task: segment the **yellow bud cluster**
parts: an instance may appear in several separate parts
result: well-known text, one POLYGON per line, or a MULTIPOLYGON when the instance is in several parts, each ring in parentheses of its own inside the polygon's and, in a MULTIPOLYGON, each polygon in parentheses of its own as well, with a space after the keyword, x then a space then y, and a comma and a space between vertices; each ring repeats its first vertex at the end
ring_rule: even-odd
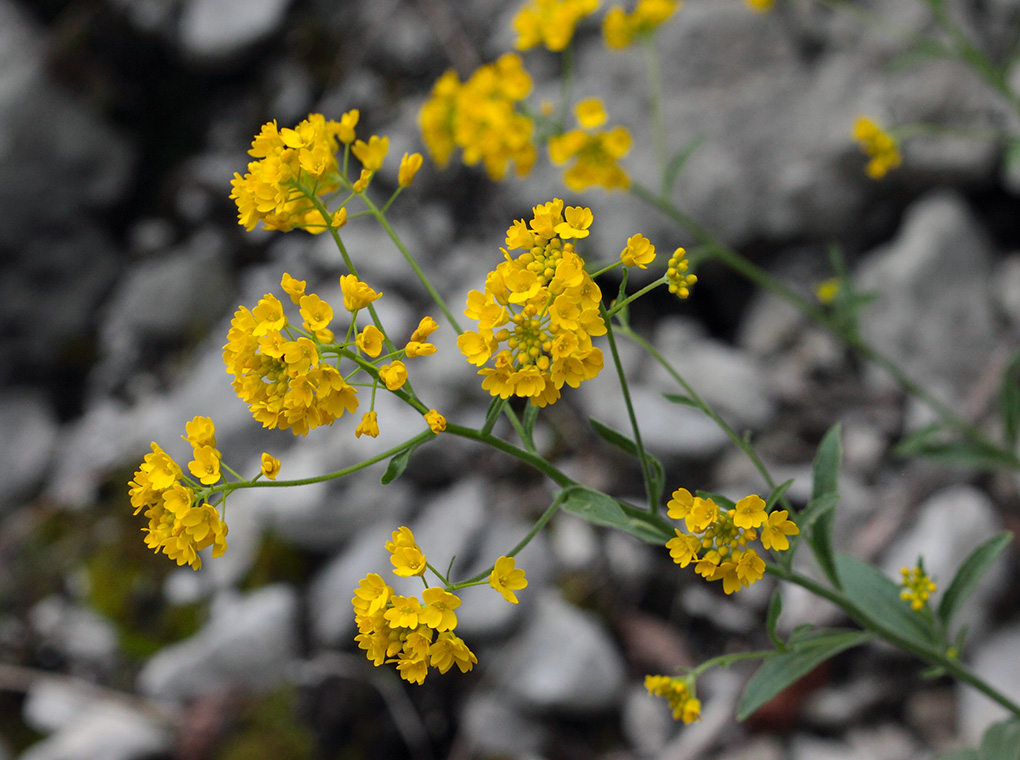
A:
POLYGON ((855 122, 852 134, 854 140, 860 144, 862 151, 871 158, 866 167, 866 172, 870 178, 877 180, 882 178, 891 170, 901 165, 902 160, 896 140, 870 119, 860 115, 855 122))

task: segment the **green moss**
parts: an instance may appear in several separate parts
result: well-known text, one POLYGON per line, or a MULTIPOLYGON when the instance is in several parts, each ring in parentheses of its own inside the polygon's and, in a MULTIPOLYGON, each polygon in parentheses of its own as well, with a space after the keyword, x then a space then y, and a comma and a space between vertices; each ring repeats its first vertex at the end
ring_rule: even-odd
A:
POLYGON ((312 731, 296 716, 297 695, 293 687, 282 687, 263 696, 251 704, 241 722, 238 731, 226 741, 214 756, 214 760, 313 760, 318 756, 312 731))

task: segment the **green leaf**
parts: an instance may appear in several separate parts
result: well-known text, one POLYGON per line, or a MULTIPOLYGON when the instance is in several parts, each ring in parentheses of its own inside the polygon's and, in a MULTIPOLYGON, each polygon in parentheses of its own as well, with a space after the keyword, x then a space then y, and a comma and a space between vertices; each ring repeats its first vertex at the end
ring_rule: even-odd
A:
POLYGON ((617 528, 629 528, 629 518, 617 501, 603 492, 579 486, 570 486, 559 493, 561 508, 593 524, 617 528))
POLYGON ((690 157, 706 140, 707 136, 703 134, 693 137, 674 155, 667 165, 663 175, 663 184, 664 196, 670 196, 677 178, 680 172, 690 157))
MULTIPOLYGON (((606 442, 633 457, 640 459, 640 453, 636 442, 621 432, 592 418, 588 418, 590 423, 598 436, 606 442)), ((653 493, 649 495, 651 503, 659 504, 662 495, 664 480, 664 469, 660 461, 646 450, 644 454, 651 467, 651 484, 653 493)))
POLYGON ((999 402, 1000 411, 1003 422, 1005 437, 1011 448, 1015 448, 1020 436, 1020 352, 1016 352, 1004 371, 1001 383, 999 402))
POLYGON ((764 661, 747 684, 737 707, 737 719, 743 721, 793 683, 809 673, 821 663, 846 650, 870 640, 872 635, 866 632, 833 629, 812 632, 804 637, 794 646, 791 639, 790 650, 772 655, 764 661))
POLYGON ((1020 760, 1020 721, 1013 719, 994 724, 985 731, 978 753, 981 760, 1020 760))
POLYGON ((770 601, 767 616, 767 631, 769 636, 778 649, 781 651, 786 649, 786 645, 779 637, 776 630, 777 623, 782 611, 782 599, 778 585, 774 590, 770 601))
MULTIPOLYGON (((813 464, 812 501, 833 493, 838 494, 838 478, 841 456, 840 435, 841 429, 838 423, 828 430, 818 448, 813 464)), ((804 531, 820 567, 835 587, 840 588, 840 583, 833 545, 834 515, 832 508, 818 513, 809 531, 804 531)))
POLYGON ((981 760, 981 757, 977 750, 971 749, 960 749, 945 753, 937 756, 934 760, 981 760))
POLYGON ((840 494, 832 491, 817 498, 811 500, 805 508, 797 515, 796 522, 802 533, 811 529, 817 520, 834 509, 840 499, 840 494))
POLYGON ((692 399, 684 395, 672 393, 662 393, 663 397, 672 403, 701 409, 700 405, 692 399))
POLYGON ((790 479, 775 487, 766 500, 766 511, 771 511, 788 489, 792 486, 795 481, 794 479, 790 479))
MULTIPOLYGON (((1008 172, 1020 167, 1020 140, 1012 140, 1007 146, 1003 158, 1003 168, 1008 172)), ((1020 50, 1020 45, 1017 49, 1020 50)))
POLYGON ((416 446, 411 446, 397 453, 391 458, 381 479, 381 483, 384 485, 388 484, 400 476, 406 468, 410 457, 416 446))
POLYGON ((985 574, 1005 548, 1012 542, 1013 534, 1007 531, 995 536, 974 549, 963 562, 941 599, 938 609, 938 615, 944 626, 948 626, 953 616, 957 613, 964 602, 973 592, 985 574))
POLYGON ((986 469, 1011 468, 1015 467, 1015 462, 1010 451, 990 445, 964 440, 956 440, 950 437, 954 432, 935 423, 910 434, 895 446, 893 453, 899 457, 922 456, 928 457, 950 466, 986 469))
POLYGON ((944 44, 931 38, 920 38, 899 54, 890 62, 889 69, 894 72, 903 70, 929 61, 936 58, 953 58, 957 55, 944 44))
POLYGON ((853 604, 876 625, 883 627, 929 651, 940 653, 944 647, 930 617, 913 610, 908 602, 901 599, 901 589, 875 566, 843 554, 837 556, 838 570, 844 592, 853 604))

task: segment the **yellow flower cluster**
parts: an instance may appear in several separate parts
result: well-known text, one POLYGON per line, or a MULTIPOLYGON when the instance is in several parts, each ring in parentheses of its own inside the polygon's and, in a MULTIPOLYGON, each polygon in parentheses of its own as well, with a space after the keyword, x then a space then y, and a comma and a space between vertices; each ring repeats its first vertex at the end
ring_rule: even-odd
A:
POLYGON ((449 70, 437 81, 419 116, 423 139, 433 160, 444 168, 457 147, 463 149, 463 162, 471 167, 482 161, 491 180, 500 180, 506 174, 508 163, 512 161, 519 176, 528 175, 536 157, 536 151, 532 141, 533 121, 516 110, 516 105, 530 93, 533 83, 517 54, 504 54, 495 63, 483 65, 463 84, 454 71, 449 70))
POLYGON ((465 331, 458 339, 458 345, 468 361, 481 368, 478 373, 484 377, 482 387, 495 396, 528 398, 533 405, 543 407, 556 401, 564 384, 575 387, 585 380, 595 377, 603 366, 602 352, 592 345, 592 337, 606 334, 606 327, 600 314, 601 292, 584 267, 584 262, 574 251, 573 239, 586 237, 593 218, 589 208, 563 206, 563 200, 559 199, 534 207, 531 221, 518 220, 507 230, 506 243, 509 250, 524 249, 516 259, 504 250, 505 259, 487 277, 484 293, 474 290, 469 293, 465 315, 478 322, 478 331, 465 331), (484 366, 492 359, 494 367, 484 366))
POLYGON ((752 10, 759 13, 765 13, 772 9, 775 3, 775 0, 745 0, 746 5, 752 10))
POLYGON ((856 121, 852 133, 853 139, 860 144, 862 151, 871 158, 866 167, 866 172, 870 178, 878 180, 882 178, 890 171, 901 165, 902 159, 897 142, 891 135, 883 130, 872 120, 863 116, 859 116, 856 121))
POLYGON ((648 35, 669 19, 679 8, 681 3, 675 0, 640 0, 633 12, 628 14, 619 6, 614 6, 606 15, 603 21, 603 38, 608 48, 618 50, 628 47, 636 39, 648 35))
POLYGON ((560 52, 568 47, 572 39, 575 28, 582 18, 594 12, 598 5, 598 0, 530 0, 514 18, 513 25, 518 36, 515 42, 515 47, 520 50, 527 50, 543 44, 549 51, 560 52))
POLYGON ((700 719, 701 702, 693 696, 693 682, 689 685, 686 679, 660 675, 648 675, 645 679, 645 686, 649 693, 667 699, 675 720, 682 720, 685 724, 689 724, 700 719))
POLYGON ((573 161, 564 174, 564 182, 572 190, 581 191, 591 186, 600 186, 609 191, 629 188, 630 178, 619 165, 619 161, 630 149, 632 140, 628 130, 619 126, 609 130, 598 130, 606 122, 607 117, 601 102, 596 99, 589 99, 578 104, 574 111, 581 129, 576 129, 550 138, 548 146, 551 160, 559 166, 573 161))
POLYGON ((154 442, 129 484, 129 496, 136 515, 143 510, 147 521, 145 543, 157 553, 161 551, 180 566, 187 564, 197 570, 203 564, 198 552, 213 545, 213 557, 219 557, 226 549, 227 526, 221 521, 218 510, 196 496, 201 485, 214 485, 220 478, 220 453, 216 449, 214 425, 208 417, 195 417, 186 427, 186 439, 193 447, 193 459, 188 465, 194 479, 186 476, 178 464, 154 442))
POLYGON ((687 274, 689 266, 685 248, 677 248, 669 260, 667 267, 666 276, 669 292, 681 299, 686 299, 690 294, 690 289, 697 281, 697 276, 693 274, 687 274))
POLYGON ((937 590, 937 586, 925 572, 922 566, 911 568, 905 567, 901 569, 903 590, 900 598, 911 603, 911 608, 915 611, 921 610, 933 592, 937 590))
MULTIPOLYGON (((372 573, 361 580, 352 600, 358 632, 355 640, 375 667, 387 663, 395 664, 401 679, 421 685, 432 667, 444 674, 455 665, 463 672, 469 672, 478 660, 462 639, 453 633, 457 625, 456 610, 462 601, 454 594, 440 587, 426 587, 420 597, 397 595, 380 575, 372 573)), ((400 527, 386 544, 395 575, 405 578, 423 576, 428 566, 425 556, 417 544, 412 531, 406 527, 400 527)), ((512 592, 527 586, 523 570, 515 569, 513 558, 501 557, 496 563, 489 580, 490 584, 511 602, 518 602, 512 592)))
POLYGON ((684 520, 688 532, 675 531, 676 535, 665 544, 674 562, 683 567, 694 562, 696 572, 709 581, 721 580, 725 594, 731 594, 763 577, 766 565, 756 551, 747 545, 760 535, 763 547, 783 552, 789 548, 788 536, 799 534, 799 528, 788 518, 789 514, 785 509, 766 513, 766 502, 756 495, 750 495, 740 500, 730 509, 722 510, 713 499, 693 496, 685 488, 675 490, 668 504, 668 514, 671 519, 684 520))
MULTIPOLYGON (((234 377, 232 384, 236 394, 248 404, 254 418, 268 428, 291 429, 295 435, 304 435, 318 426, 331 424, 346 412, 354 412, 359 406, 357 390, 349 381, 366 367, 358 363, 346 378, 338 368, 342 356, 378 359, 384 347, 385 334, 372 323, 360 332, 355 332, 356 313, 382 296, 354 275, 341 276, 340 283, 344 306, 353 315, 346 341, 337 342, 330 327, 333 317, 333 307, 316 294, 306 293, 306 284, 285 273, 280 284, 300 311, 301 327, 290 324, 279 299, 267 293, 251 311, 242 305, 235 313, 223 352, 227 372, 234 377)), ((394 360, 377 368, 378 380, 373 378, 372 387, 381 382, 389 391, 397 391, 407 380, 405 363, 395 357, 427 356, 437 349, 426 339, 438 327, 432 317, 424 317, 404 349, 386 354, 384 358, 394 360)), ((356 431, 357 435, 379 435, 374 412, 368 412, 356 431)))
POLYGON ((343 115, 341 122, 327 120, 320 114, 312 114, 293 129, 278 129, 276 121, 266 123, 255 137, 249 154, 259 160, 248 163, 248 172, 242 177, 238 172, 233 175, 231 196, 238 208, 240 224, 251 231, 260 220, 267 229, 285 231, 298 227, 314 233, 324 231, 328 223, 302 189, 306 188, 314 195, 326 194, 339 188, 339 172, 335 154, 338 148, 338 138, 350 143, 354 135, 353 128, 358 119, 358 110, 343 115))

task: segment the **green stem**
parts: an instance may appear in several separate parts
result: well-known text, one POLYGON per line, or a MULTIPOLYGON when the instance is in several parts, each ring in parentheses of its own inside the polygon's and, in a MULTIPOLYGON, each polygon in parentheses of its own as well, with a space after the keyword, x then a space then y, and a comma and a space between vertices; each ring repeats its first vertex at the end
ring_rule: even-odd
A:
POLYGON ((795 571, 769 563, 766 567, 766 572, 803 588, 815 595, 831 602, 839 607, 865 629, 874 633, 900 649, 911 653, 929 664, 943 669, 957 679, 973 687, 1008 710, 1014 715, 1020 717, 1020 706, 962 665, 958 660, 948 657, 944 653, 922 647, 887 627, 882 622, 875 619, 840 592, 795 571))
POLYGON ((656 491, 653 479, 652 467, 642 441, 639 424, 633 405, 625 372, 618 351, 611 319, 605 309, 600 304, 600 310, 607 329, 607 337, 614 364, 620 383, 622 394, 633 433, 638 455, 641 465, 643 479, 650 512, 654 514, 658 514, 660 495, 656 491))
POLYGON ((444 300, 420 267, 414 257, 407 249, 400 238, 387 220, 385 215, 365 193, 359 197, 394 243, 434 302, 443 313, 455 331, 459 334, 463 332, 456 319, 444 300))
POLYGON ((764 290, 778 296, 842 340, 847 346, 886 371, 904 391, 922 401, 938 414, 943 423, 955 429, 967 439, 981 447, 995 451, 1011 468, 1020 470, 1020 456, 989 438, 976 426, 959 417, 954 410, 913 379, 892 360, 864 341, 856 333, 734 250, 713 238, 704 227, 679 210, 667 200, 638 185, 633 185, 631 190, 637 197, 658 209, 682 226, 702 244, 709 255, 764 290))
POLYGON ((537 454, 518 447, 488 433, 448 422, 445 432, 453 435, 482 443, 510 455, 540 471, 561 487, 576 485, 574 481, 549 462, 537 454))
POLYGON ((662 173, 661 181, 664 188, 666 184, 666 172, 668 161, 665 124, 663 118, 661 75, 654 35, 648 35, 642 41, 642 46, 644 51, 650 103, 652 118, 653 142, 656 161, 662 173))
POLYGON ((632 294, 622 300, 618 300, 605 312, 607 318, 614 316, 632 303, 648 293, 659 287, 667 282, 666 278, 662 277, 632 294))

